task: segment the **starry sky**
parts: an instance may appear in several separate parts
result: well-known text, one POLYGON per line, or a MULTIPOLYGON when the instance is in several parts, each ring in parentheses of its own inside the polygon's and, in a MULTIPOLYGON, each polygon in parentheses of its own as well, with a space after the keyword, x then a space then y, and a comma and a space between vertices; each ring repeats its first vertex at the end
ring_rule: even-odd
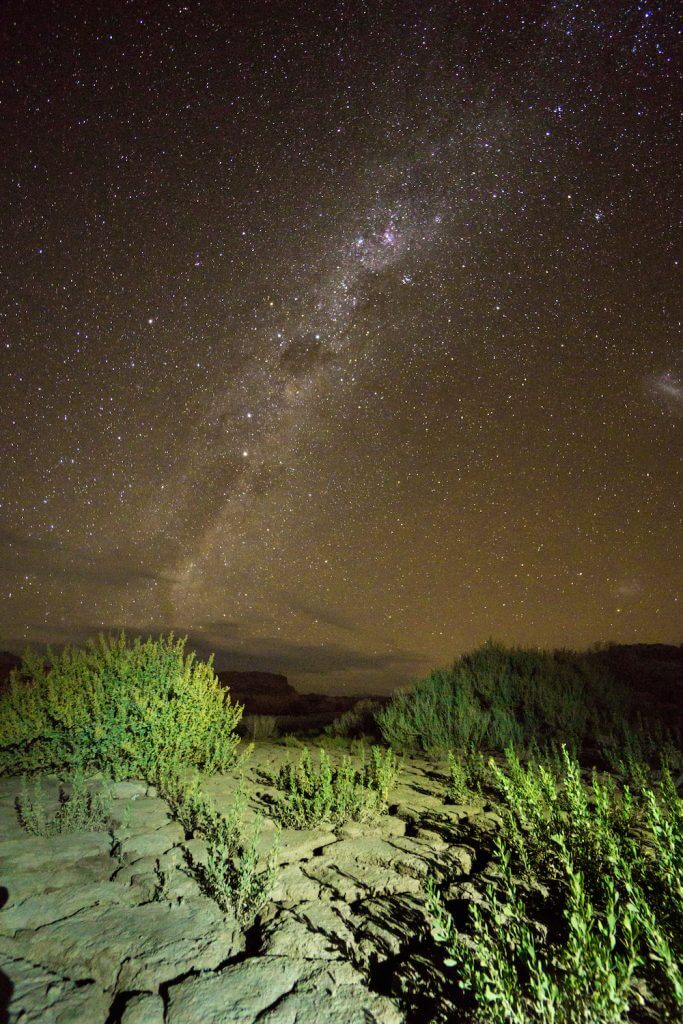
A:
POLYGON ((0 16, 1 219, 0 223, 3 488, 0 493, 0 648, 79 640, 102 629, 187 633, 200 651, 215 651, 217 667, 283 671, 299 689, 337 692, 388 691, 490 638, 546 646, 583 646, 604 640, 681 642, 680 475, 683 381, 677 246, 681 210, 676 168, 680 34, 674 4, 618 2, 374 2, 3 0, 0 16))

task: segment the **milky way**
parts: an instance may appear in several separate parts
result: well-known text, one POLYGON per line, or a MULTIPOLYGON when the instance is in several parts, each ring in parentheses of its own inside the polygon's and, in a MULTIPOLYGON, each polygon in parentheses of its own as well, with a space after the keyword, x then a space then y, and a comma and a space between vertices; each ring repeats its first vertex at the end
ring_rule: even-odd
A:
POLYGON ((1 323, 6 391, 2 435, 8 483, 2 497, 3 647, 80 638, 101 629, 180 630, 225 665, 282 670, 304 688, 389 689, 491 636, 536 645, 581 645, 608 639, 680 640, 680 515, 677 505, 681 418, 675 102, 679 56, 673 6, 615 3, 518 5, 312 4, 204 4, 162 11, 152 4, 91 3, 58 8, 9 0, 1 13, 7 59, 0 100, 6 116, 2 245, 7 288, 1 323))

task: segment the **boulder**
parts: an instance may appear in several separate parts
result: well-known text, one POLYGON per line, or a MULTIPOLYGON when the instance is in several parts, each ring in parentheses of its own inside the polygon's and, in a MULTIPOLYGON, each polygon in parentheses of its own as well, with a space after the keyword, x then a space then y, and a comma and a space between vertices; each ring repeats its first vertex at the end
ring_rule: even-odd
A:
POLYGON ((369 1021, 380 1021, 384 1024, 403 1024, 404 1016, 390 999, 369 991, 363 982, 362 976, 348 963, 326 960, 321 963, 309 960, 277 956, 265 956, 232 965, 215 974, 190 978, 169 988, 166 1024, 245 1024, 310 1024, 365 1024, 369 1021))
POLYGON ((13 937, 14 949, 17 956, 55 972, 63 971, 70 979, 93 979, 103 990, 156 990, 162 984, 189 970, 211 970, 244 948, 244 938, 234 919, 221 913, 214 902, 204 897, 194 897, 177 904, 154 902, 130 907, 93 907, 67 918, 34 930, 16 932, 13 937))

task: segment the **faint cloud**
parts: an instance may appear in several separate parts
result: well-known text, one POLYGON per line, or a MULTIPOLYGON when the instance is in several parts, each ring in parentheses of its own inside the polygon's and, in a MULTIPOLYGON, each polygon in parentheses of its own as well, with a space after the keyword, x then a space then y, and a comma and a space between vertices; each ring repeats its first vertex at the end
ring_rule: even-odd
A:
POLYGON ((128 561, 120 551, 98 556, 89 551, 65 545, 50 537, 33 537, 15 530, 0 528, 0 570, 12 575, 33 576, 42 579, 63 579, 93 582, 104 587, 128 586, 134 583, 156 581, 165 577, 160 573, 147 569, 141 568, 139 564, 128 561))
POLYGON ((683 415, 683 381, 679 375, 669 370, 650 379, 649 386, 652 393, 663 402, 667 409, 673 414, 683 415))
POLYGON ((618 581, 615 585, 612 591, 614 596, 622 598, 636 597, 642 592, 643 588, 642 583, 636 578, 618 581))
POLYGON ((235 623, 205 623, 200 631, 191 631, 190 642, 195 649, 215 652, 216 667, 303 674, 318 674, 356 672, 400 673, 404 675, 423 670, 425 666, 425 656, 412 650, 393 649, 382 652, 367 652, 348 646, 332 643, 317 644, 297 643, 274 636, 249 636, 249 628, 235 623))

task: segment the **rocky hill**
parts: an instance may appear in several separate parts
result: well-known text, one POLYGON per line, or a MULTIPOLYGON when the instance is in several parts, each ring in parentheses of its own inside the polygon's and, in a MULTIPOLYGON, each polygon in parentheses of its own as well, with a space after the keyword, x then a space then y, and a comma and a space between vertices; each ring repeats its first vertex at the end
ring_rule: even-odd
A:
POLYGON ((337 715, 349 709, 362 697, 358 696, 330 695, 319 693, 300 693, 288 682, 287 677, 281 674, 258 671, 221 671, 216 673, 221 684, 229 689, 233 699, 244 705, 246 715, 281 715, 294 716, 317 715, 337 715))

